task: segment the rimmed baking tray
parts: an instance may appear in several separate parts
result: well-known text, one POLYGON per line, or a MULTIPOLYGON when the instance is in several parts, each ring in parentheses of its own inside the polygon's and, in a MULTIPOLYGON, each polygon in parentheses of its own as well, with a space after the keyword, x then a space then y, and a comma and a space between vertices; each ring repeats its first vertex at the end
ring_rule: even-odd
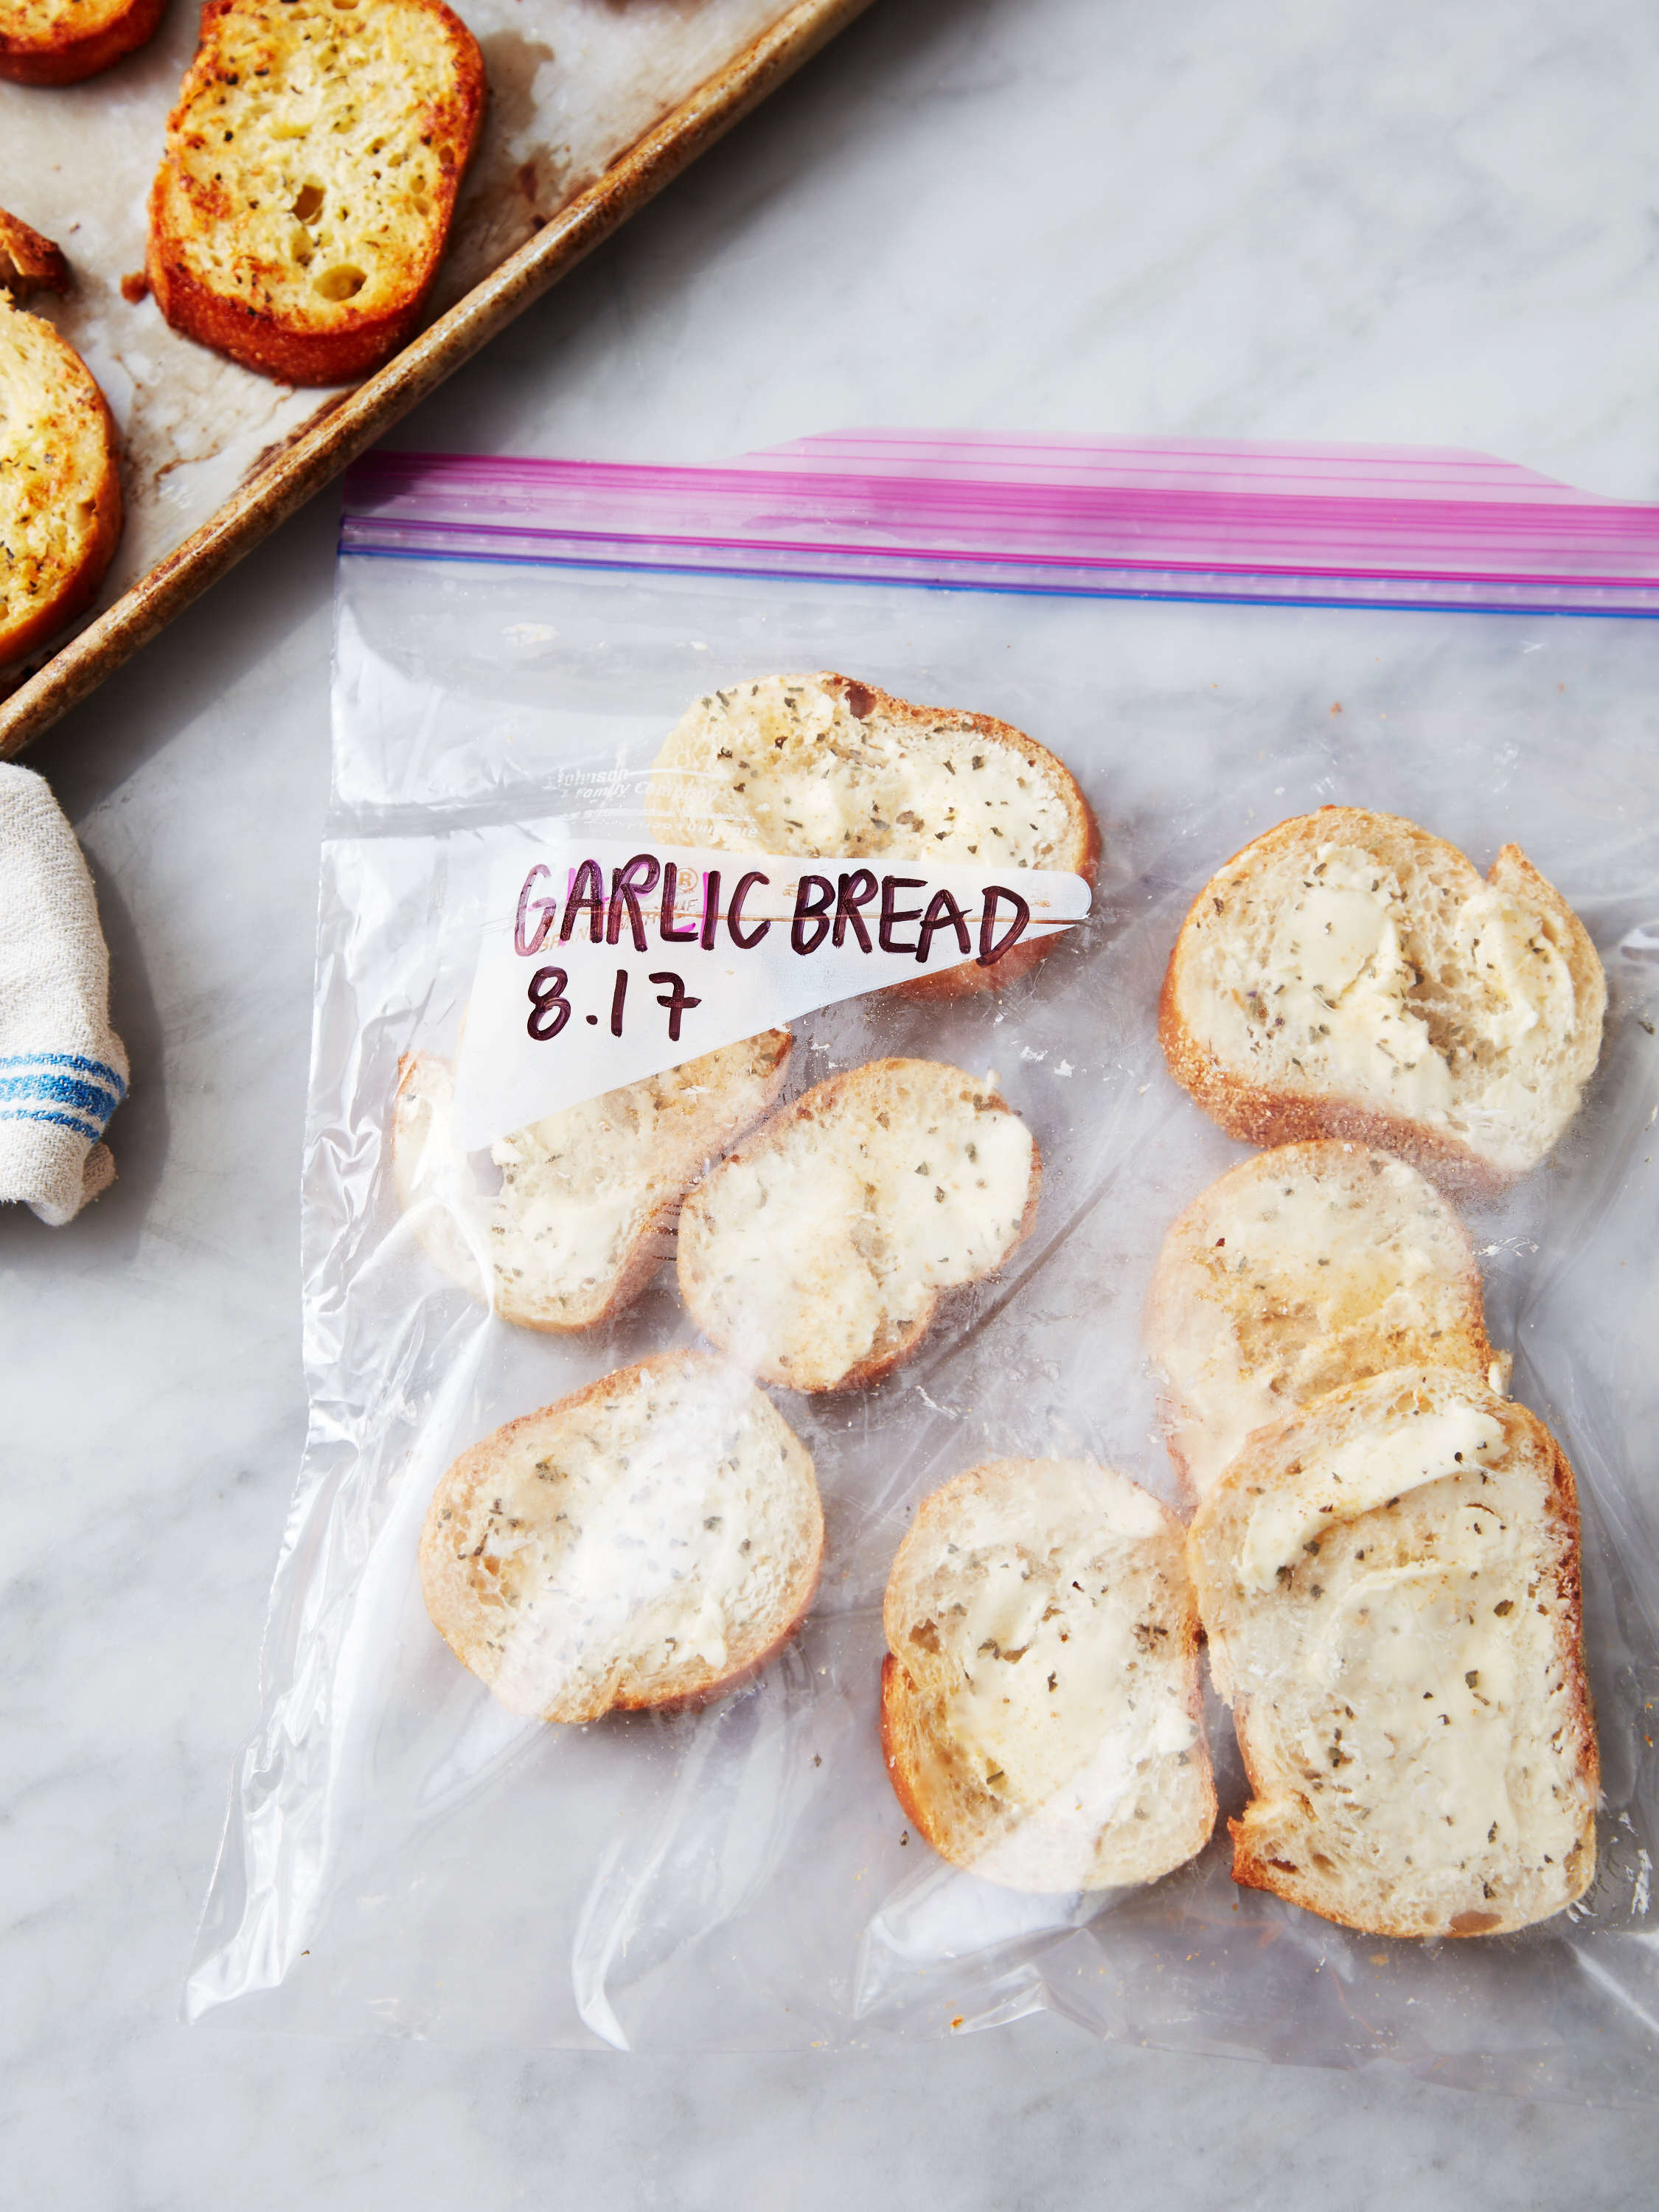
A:
POLYGON ((301 391, 256 376, 175 335, 129 279, 143 268, 144 201, 161 149, 164 120, 195 45, 198 11, 177 1, 152 46, 102 77, 57 91, 0 84, 0 203, 64 246, 77 281, 65 301, 33 301, 79 349, 105 389, 123 434, 126 530, 99 601, 52 651, 0 675, 0 759, 21 750, 817 51, 870 0, 461 0, 460 9, 483 47, 492 93, 484 137, 465 189, 428 327, 379 373, 356 387, 301 391), (95 143, 95 162, 76 157, 95 143))

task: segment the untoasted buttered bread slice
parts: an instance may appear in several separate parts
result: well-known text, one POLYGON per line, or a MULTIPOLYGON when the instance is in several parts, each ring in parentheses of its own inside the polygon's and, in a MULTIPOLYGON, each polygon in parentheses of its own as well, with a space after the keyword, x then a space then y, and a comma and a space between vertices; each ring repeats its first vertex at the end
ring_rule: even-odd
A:
POLYGON ((97 591, 116 548, 123 518, 112 421, 98 386, 74 349, 46 322, 16 307, 0 292, 0 665, 21 658, 82 610, 97 591))
MULTIPOLYGON (((683 716, 654 762, 647 807, 653 834, 665 842, 826 859, 885 860, 1077 872, 1093 884, 1101 848, 1096 819, 1075 781, 1059 759, 1011 724, 960 710, 920 706, 831 672, 753 679, 704 696, 683 716)), ((910 997, 950 997, 1003 985, 1028 970, 1054 942, 1053 935, 1020 944, 988 967, 971 962, 897 986, 910 997)))
POLYGON ((174 329, 257 371, 302 386, 344 382, 376 369, 414 333, 445 246, 458 189, 477 142, 486 97, 482 58, 471 33, 441 0, 207 0, 198 50, 167 123, 165 156, 152 188, 147 272, 158 306, 174 329))
POLYGON ((1200 1721, 1196 1610, 1184 1559, 1184 1531, 1176 1516, 1126 1477, 1088 1462, 1012 1461, 995 1462, 958 1476, 925 1500, 891 1569, 883 1617, 890 1653, 882 1672, 882 1741, 894 1789, 908 1816, 942 1856, 988 1881, 1022 1890, 1054 1893, 1152 1881, 1193 1856, 1210 1837, 1217 1803, 1200 1721))
POLYGON ((931 1324, 941 1292, 987 1277, 1005 1263, 1034 1221, 1041 1177, 1041 1158, 1030 1133, 991 1085, 941 1061, 880 1060, 822 1083, 772 1117, 689 1198, 680 1219, 678 1265, 681 1293, 700 1329, 761 1379, 805 1392, 853 1389, 878 1381, 914 1353, 931 1324))
POLYGON ((0 79, 34 85, 60 85, 80 82, 105 70, 150 40, 164 15, 168 0, 0 0, 0 79))
POLYGON ((1231 1134, 1262 1145, 1322 1135, 1358 1139, 1406 1155, 1438 1179, 1497 1184, 1536 1166, 1567 1127, 1599 1054, 1607 983, 1592 942, 1568 905, 1513 845, 1502 849, 1486 881, 1455 848, 1401 817, 1329 806, 1280 824, 1249 845, 1212 879, 1190 910, 1171 955, 1160 1001, 1160 1038, 1175 1077, 1231 1134))
POLYGON ((1201 1194, 1167 1232, 1154 1275, 1146 1314, 1147 1348, 1166 1380, 1160 1413, 1171 1455, 1199 1497, 1211 1488, 1252 1430, 1279 1419, 1317 1396, 1394 1368, 1425 1364, 1461 1369, 1504 1389, 1511 1362, 1493 1352, 1485 1332, 1481 1279, 1467 1237, 1449 1204, 1409 1165, 1368 1146, 1328 1139, 1280 1146, 1242 1163, 1201 1194))
POLYGON ((824 1540, 821 1505, 811 1457, 779 1414, 744 1377, 713 1358, 682 1351, 650 1358, 501 1428, 461 1456, 437 1485, 419 1546, 422 1585, 431 1619, 460 1659, 510 1711, 562 1722, 590 1722, 608 1711, 702 1703, 734 1686, 769 1660, 795 1632, 816 1595, 824 1540))
POLYGON ((1267 1889, 1328 1919, 1380 1935, 1419 1936, 1501 1933, 1548 1917, 1584 1893, 1593 1875, 1599 1765, 1582 1645, 1578 1511, 1572 1472, 1555 1441, 1534 1415, 1462 1372, 1423 1368, 1393 1373, 1318 1401, 1305 1413, 1255 1435, 1195 1515, 1188 1549, 1217 1689, 1231 1702, 1254 1797, 1232 1828, 1236 1881, 1267 1889))
POLYGON ((783 1084, 792 1038, 787 1030, 772 1030, 544 1118, 491 1146, 501 1188, 483 1194, 450 1134, 454 1075, 448 1061, 422 1053, 405 1060, 393 1117, 393 1167, 399 1198, 428 1257, 476 1298, 489 1297, 503 1320, 552 1333, 593 1328, 633 1302, 671 1251, 669 1237, 684 1194, 709 1162, 769 1110, 783 1084))

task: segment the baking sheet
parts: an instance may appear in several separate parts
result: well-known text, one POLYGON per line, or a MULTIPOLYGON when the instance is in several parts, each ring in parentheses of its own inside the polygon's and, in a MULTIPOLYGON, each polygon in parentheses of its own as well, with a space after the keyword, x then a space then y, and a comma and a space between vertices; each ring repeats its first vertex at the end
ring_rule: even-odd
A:
POLYGON ((155 41, 128 61, 80 86, 48 89, 0 83, 0 204, 62 246, 77 277, 69 299, 31 301, 76 347, 103 387, 123 438, 126 529, 99 599, 51 654, 0 672, 0 757, 17 751, 499 326, 861 8, 866 0, 465 0, 459 10, 483 51, 491 96, 480 149, 464 189, 426 334, 363 386, 298 390, 250 373, 173 333, 148 295, 129 301, 121 280, 143 270, 147 195, 161 150, 166 116, 195 46, 199 9, 175 0, 155 41))

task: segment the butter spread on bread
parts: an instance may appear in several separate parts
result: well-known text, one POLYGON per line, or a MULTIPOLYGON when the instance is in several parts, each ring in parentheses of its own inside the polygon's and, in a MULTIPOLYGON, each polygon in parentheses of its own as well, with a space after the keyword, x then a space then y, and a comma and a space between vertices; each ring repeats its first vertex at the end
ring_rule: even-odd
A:
POLYGON ((1448 1202, 1408 1164, 1366 1146, 1334 1139, 1278 1146, 1242 1163, 1205 1191, 1170 1227, 1161 1249, 1146 1309, 1146 1346, 1165 1380, 1160 1413, 1170 1452, 1196 1493, 1204 1495, 1255 1428, 1275 1421, 1322 1394, 1393 1368, 1425 1364, 1463 1369, 1504 1389, 1510 1364, 1486 1338, 1481 1280, 1468 1239, 1448 1202))
POLYGON ((810 1392, 856 1388, 879 1379, 915 1352, 930 1325, 941 1293, 994 1273, 1024 1238, 1035 1216, 1042 1163, 1030 1130, 986 1083, 943 1062, 893 1058, 872 1062, 816 1086, 766 1122, 690 1197, 681 1217, 678 1260, 681 1296, 708 1338, 766 1381, 810 1392))
POLYGON ((48 323, 14 306, 0 290, 0 665, 18 659, 46 640, 92 600, 112 556, 121 529, 123 509, 116 464, 114 427, 100 388, 77 355, 48 323))
POLYGON ((1304 1412, 1254 1434, 1196 1513, 1188 1548, 1216 1685, 1231 1705, 1254 1797, 1232 1827, 1235 1877, 1355 1929, 1401 1936, 1497 1933, 1548 1917, 1584 1893, 1593 1875, 1599 1766, 1582 1644, 1577 1502, 1571 1468, 1541 1422, 1463 1371, 1403 1369, 1320 1399, 1304 1412))
POLYGON ((210 0, 203 11, 200 46, 167 123, 165 155, 152 191, 147 271, 156 301, 173 328, 253 369, 300 385, 338 383, 368 374, 415 332, 447 239, 457 191, 477 143, 486 98, 482 59, 471 33, 441 0, 210 0))
POLYGON ((449 1061, 422 1053, 405 1060, 393 1115, 392 1158, 398 1196, 424 1251, 443 1272, 515 1324, 553 1332, 589 1328, 632 1303, 670 1252, 669 1237, 683 1194, 709 1163, 771 1107, 783 1082, 791 1042, 787 1030, 772 1030, 555 1114, 496 1141, 490 1150, 501 1188, 483 1192, 450 1132, 454 1075, 449 1061))
MULTIPOLYGON (((1012 725, 961 710, 922 707, 831 672, 747 680, 703 696, 681 719, 653 763, 647 808, 653 835, 665 842, 817 858, 905 859, 1009 870, 1042 869, 1079 873, 1092 883, 1100 854, 1097 823, 1074 779, 1054 756, 1012 725)), ((910 996, 939 997, 1005 985, 1040 959, 1053 940, 1045 937, 1017 947, 992 968, 969 963, 897 987, 910 996)))
POLYGON ((993 1882, 1033 1892, 1062 1892, 1153 1881, 1192 1856, 1208 1839, 1217 1799, 1200 1724, 1196 1609, 1184 1559, 1184 1532, 1176 1516, 1126 1477, 1086 1462, 1008 1460, 969 1470, 925 1499, 895 1559, 883 1616, 890 1655, 883 1665, 883 1744, 896 1794, 922 1833, 945 1858, 993 1882))
POLYGON ((422 1589, 432 1620, 458 1656, 511 1711, 557 1722, 589 1722, 611 1711, 699 1703, 736 1686, 775 1655, 797 1630, 816 1593, 824 1540, 822 1512, 811 1459, 779 1414, 747 1379, 712 1358, 680 1351, 613 1373, 550 1407, 509 1423, 460 1455, 435 1487, 419 1546, 422 1589))
POLYGON ((1486 880, 1456 849, 1401 817, 1331 806, 1281 824, 1246 848, 1211 880, 1191 908, 1170 958, 1160 1003, 1160 1037, 1175 1076, 1231 1134, 1265 1145, 1316 1135, 1354 1137, 1404 1153, 1436 1176, 1492 1185, 1528 1170, 1547 1155, 1571 1120, 1599 1054, 1607 984, 1592 943, 1571 908, 1513 845, 1503 848, 1486 880))

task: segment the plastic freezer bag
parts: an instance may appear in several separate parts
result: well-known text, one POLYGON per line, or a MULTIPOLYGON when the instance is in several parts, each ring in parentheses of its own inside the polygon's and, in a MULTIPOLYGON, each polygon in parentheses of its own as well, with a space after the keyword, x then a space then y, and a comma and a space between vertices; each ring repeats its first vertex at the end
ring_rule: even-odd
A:
POLYGON ((1103 2037, 1304 2063, 1376 2067, 1519 2094, 1643 2102, 1655 2095, 1659 1978, 1652 1893, 1659 1686, 1659 1498, 1653 1194, 1659 980, 1659 528, 1651 512, 1589 501, 1475 456, 867 438, 819 441, 721 471, 383 458, 350 477, 337 589, 334 799, 323 855, 315 1030, 304 1171, 304 1340, 311 1430, 273 1592, 258 1729, 242 1754, 185 1996, 186 2014, 256 2026, 619 2048, 784 2048, 941 2036, 1051 2007, 1103 2037), (952 1474, 1001 1456, 1094 1456, 1175 1502, 1140 1330, 1149 1272, 1168 1224, 1244 1152, 1171 1083, 1155 1039, 1157 990, 1182 916, 1209 873, 1261 830, 1333 800, 1407 815, 1487 865, 1500 843, 1518 842, 1585 921, 1613 993, 1601 1061, 1577 1122, 1546 1166, 1473 1215, 1493 1343, 1515 1351, 1514 1390, 1562 1439, 1581 1486, 1587 1638, 1605 1788, 1595 1887, 1571 1911, 1514 1936, 1426 1945, 1355 1934, 1231 1882, 1224 1818, 1246 1796, 1226 1713, 1206 1710, 1224 1820, 1200 1857, 1150 1887, 1049 1898, 998 1887, 945 1864, 910 1828, 885 1776, 877 1725, 884 1580, 916 1503, 952 1474), (562 1727, 514 1717, 453 1657, 426 1617, 415 1551, 433 1486, 459 1452, 500 1424, 695 1334, 666 1268, 631 1309, 586 1335, 542 1335, 496 1320, 430 1265, 398 1208, 386 1136, 403 1054, 454 1051, 478 961, 492 869, 549 836, 639 836, 646 771, 690 700, 745 677, 822 669, 1018 725, 1068 764, 1098 816, 1104 848, 1091 911, 1033 971, 1003 989, 933 1006, 876 992, 798 1018, 788 1093, 886 1053, 991 1071, 1042 1149, 1037 1227, 1003 1272, 956 1298, 912 1362, 867 1392, 775 1397, 815 1460, 829 1536, 821 1592, 798 1638, 756 1680, 700 1711, 562 1727))

